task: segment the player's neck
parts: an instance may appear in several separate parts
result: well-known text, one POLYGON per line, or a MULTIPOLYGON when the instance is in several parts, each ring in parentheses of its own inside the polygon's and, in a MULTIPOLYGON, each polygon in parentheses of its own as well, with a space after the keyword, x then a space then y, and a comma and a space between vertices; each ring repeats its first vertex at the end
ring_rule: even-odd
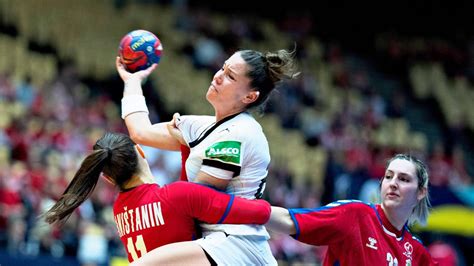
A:
POLYGON ((123 185, 123 189, 126 190, 131 189, 140 185, 145 184, 149 184, 154 183, 153 177, 147 176, 134 175, 130 180, 123 185))
POLYGON ((244 109, 240 108, 239 109, 235 109, 222 111, 215 110, 215 114, 216 122, 218 122, 225 118, 242 112, 245 111, 244 109))
POLYGON ((135 182, 143 184, 144 183, 155 183, 153 175, 147 161, 146 160, 144 156, 144 153, 142 154, 139 153, 138 162, 137 173, 133 176, 131 180, 133 181, 133 179, 137 179, 140 181, 135 181, 135 182))
POLYGON ((383 210, 386 217, 393 227, 395 227, 397 230, 401 231, 406 223, 409 217, 406 213, 408 213, 404 210, 397 210, 393 208, 388 208, 386 207, 382 204, 381 206, 383 210))

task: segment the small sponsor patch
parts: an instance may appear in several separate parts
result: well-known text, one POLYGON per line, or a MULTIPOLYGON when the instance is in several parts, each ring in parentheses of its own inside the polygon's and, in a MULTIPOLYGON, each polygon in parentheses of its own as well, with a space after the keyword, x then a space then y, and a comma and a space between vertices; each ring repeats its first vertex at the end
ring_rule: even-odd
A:
POLYGON ((241 142, 235 141, 225 141, 219 142, 214 144, 205 150, 205 157, 212 159, 217 159, 222 161, 236 164, 240 164, 240 160, 241 142))

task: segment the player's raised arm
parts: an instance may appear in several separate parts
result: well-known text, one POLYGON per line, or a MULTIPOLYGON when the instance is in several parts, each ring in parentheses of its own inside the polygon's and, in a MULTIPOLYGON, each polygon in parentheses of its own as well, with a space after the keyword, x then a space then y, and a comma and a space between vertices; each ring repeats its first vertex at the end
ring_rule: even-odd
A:
POLYGON ((121 104, 122 106, 122 117, 124 120, 130 136, 134 142, 144 145, 166 150, 180 150, 180 142, 171 135, 167 126, 168 122, 153 124, 151 122, 148 115, 148 110, 142 90, 141 83, 156 69, 157 65, 155 64, 144 70, 133 73, 129 72, 122 63, 120 57, 116 57, 116 68, 125 85, 121 104))

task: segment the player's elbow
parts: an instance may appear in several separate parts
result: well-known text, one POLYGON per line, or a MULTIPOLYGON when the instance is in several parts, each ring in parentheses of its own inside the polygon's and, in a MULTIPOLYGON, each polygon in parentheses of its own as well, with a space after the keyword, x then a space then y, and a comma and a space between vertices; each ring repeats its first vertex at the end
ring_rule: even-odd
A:
POLYGON ((140 144, 145 145, 147 142, 147 135, 145 132, 138 130, 129 130, 129 134, 131 139, 137 144, 140 144))

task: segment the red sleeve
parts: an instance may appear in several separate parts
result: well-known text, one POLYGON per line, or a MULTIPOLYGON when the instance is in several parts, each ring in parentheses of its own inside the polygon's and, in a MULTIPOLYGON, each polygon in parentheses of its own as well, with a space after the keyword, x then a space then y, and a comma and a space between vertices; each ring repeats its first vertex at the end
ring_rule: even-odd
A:
POLYGON ((173 200, 179 205, 177 207, 181 209, 187 214, 194 218, 207 223, 216 224, 222 223, 227 224, 264 224, 269 220, 271 209, 270 204, 264 200, 250 200, 238 197, 221 192, 200 184, 184 182, 175 182, 174 185, 173 195, 176 192, 182 195, 177 195, 180 199, 173 200), (180 202, 183 198, 186 202, 180 202))
POLYGON ((190 153, 190 149, 189 147, 185 145, 181 145, 180 147, 181 153, 181 170, 180 181, 187 181, 187 177, 185 165, 186 161, 188 158, 190 153))
POLYGON ((297 233, 293 237, 302 242, 313 245, 327 245, 338 242, 342 240, 355 229, 358 227, 356 223, 360 220, 355 217, 361 213, 360 208, 370 207, 363 203, 347 201, 343 202, 335 202, 319 208, 313 209, 289 209, 290 214, 295 224, 297 233))

